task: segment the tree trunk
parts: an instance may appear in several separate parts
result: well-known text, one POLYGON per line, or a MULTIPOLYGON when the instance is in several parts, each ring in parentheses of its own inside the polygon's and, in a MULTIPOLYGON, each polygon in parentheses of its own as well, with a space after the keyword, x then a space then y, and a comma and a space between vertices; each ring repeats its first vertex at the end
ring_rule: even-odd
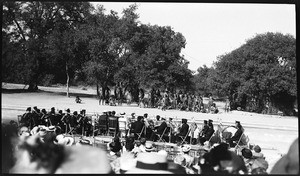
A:
POLYGON ((100 95, 99 89, 99 85, 98 82, 96 86, 98 87, 96 87, 97 91, 97 96, 99 99, 100 95))
POLYGON ((70 81, 68 70, 68 65, 66 62, 66 71, 67 81, 66 85, 67 83, 66 87, 67 85, 67 97, 69 97, 69 79, 70 81))

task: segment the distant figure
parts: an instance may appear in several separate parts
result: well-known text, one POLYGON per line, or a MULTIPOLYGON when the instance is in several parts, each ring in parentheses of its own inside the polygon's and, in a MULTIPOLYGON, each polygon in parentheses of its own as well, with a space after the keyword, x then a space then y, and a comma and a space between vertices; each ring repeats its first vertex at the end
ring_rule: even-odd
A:
POLYGON ((240 121, 236 121, 235 123, 237 130, 234 135, 235 136, 233 136, 230 138, 226 140, 228 142, 230 146, 231 147, 235 147, 235 145, 237 145, 244 131, 244 129, 240 123, 240 121))
POLYGON ((229 98, 226 98, 225 107, 225 112, 229 112, 230 110, 230 102, 229 98))
POLYGON ((82 100, 81 100, 79 96, 76 96, 75 102, 77 103, 81 103, 82 100))

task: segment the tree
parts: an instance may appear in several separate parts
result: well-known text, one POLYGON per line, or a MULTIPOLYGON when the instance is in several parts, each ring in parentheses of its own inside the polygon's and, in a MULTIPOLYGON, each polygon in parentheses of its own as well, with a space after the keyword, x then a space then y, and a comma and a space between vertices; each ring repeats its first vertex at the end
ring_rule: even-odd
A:
POLYGON ((293 104, 296 99, 296 73, 295 40, 293 36, 289 35, 284 35, 280 33, 266 33, 264 34, 260 34, 249 40, 244 45, 228 54, 221 56, 216 64, 217 77, 224 83, 220 87, 223 91, 231 95, 232 98, 236 94, 235 98, 239 101, 241 106, 246 109, 251 102, 255 104, 254 111, 257 112, 263 112, 267 102, 271 102, 272 106, 282 111, 286 114, 291 114, 293 108, 293 104))

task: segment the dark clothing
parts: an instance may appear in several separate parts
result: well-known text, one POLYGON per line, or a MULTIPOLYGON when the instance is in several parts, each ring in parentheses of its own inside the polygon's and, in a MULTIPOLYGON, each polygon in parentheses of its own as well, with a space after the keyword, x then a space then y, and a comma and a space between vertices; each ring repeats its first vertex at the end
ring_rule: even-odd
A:
POLYGON ((209 127, 205 135, 203 136, 205 137, 200 137, 200 144, 203 145, 204 145, 205 140, 206 141, 209 141, 211 137, 214 133, 215 130, 211 127, 209 127))
POLYGON ((227 139, 228 144, 229 142, 230 147, 234 147, 235 145, 233 142, 235 141, 237 144, 240 138, 243 133, 243 130, 241 128, 237 128, 239 129, 235 132, 234 136, 230 137, 232 138, 227 139))
POLYGON ((23 125, 27 127, 31 126, 30 125, 31 120, 32 116, 32 113, 28 112, 24 113, 20 120, 21 125, 23 125))
POLYGON ((202 136, 206 136, 205 135, 207 132, 209 128, 208 125, 204 125, 203 129, 202 130, 202 136))
POLYGON ((178 135, 182 136, 186 136, 186 134, 187 134, 189 129, 189 125, 187 124, 183 124, 181 128, 180 127, 180 131, 178 135))
POLYGON ((167 128, 167 124, 164 120, 157 129, 157 131, 155 132, 153 131, 150 138, 151 141, 156 141, 158 136, 156 134, 162 135, 165 130, 165 133, 163 134, 167 134, 166 133, 165 129, 167 128))
POLYGON ((76 127, 77 125, 77 116, 73 115, 71 115, 70 118, 70 126, 72 127, 76 127))
POLYGON ((144 127, 144 123, 140 121, 136 121, 132 124, 131 128, 131 132, 134 133, 140 133, 143 127, 144 127))

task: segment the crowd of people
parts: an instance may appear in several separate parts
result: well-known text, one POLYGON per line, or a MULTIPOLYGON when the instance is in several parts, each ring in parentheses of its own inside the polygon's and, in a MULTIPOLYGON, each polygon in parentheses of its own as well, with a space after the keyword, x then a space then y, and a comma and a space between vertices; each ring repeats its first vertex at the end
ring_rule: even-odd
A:
POLYGON ((239 121, 235 122, 236 133, 232 134, 224 133, 224 140, 215 140, 218 129, 214 129, 213 119, 203 120, 203 126, 199 127, 193 120, 189 124, 187 119, 181 119, 181 123, 177 124, 172 118, 166 119, 158 115, 154 118, 150 118, 147 113, 142 116, 136 116, 133 112, 129 118, 125 113, 116 114, 116 111, 105 111, 100 115, 86 115, 86 110, 81 110, 79 114, 75 111, 71 114, 70 109, 66 109, 64 114, 60 109, 57 113, 53 107, 48 113, 45 109, 40 110, 36 107, 28 107, 25 112, 20 118, 18 123, 11 122, 10 126, 15 126, 16 133, 14 143, 12 149, 9 149, 12 154, 13 161, 5 163, 11 168, 7 172, 16 173, 75 173, 71 169, 66 167, 78 164, 82 164, 81 159, 78 155, 90 156, 91 161, 96 162, 90 164, 83 170, 76 171, 79 173, 114 173, 118 174, 129 173, 164 173, 187 174, 212 174, 216 173, 247 174, 267 174, 268 164, 265 157, 261 151, 260 145, 247 144, 237 150, 244 129, 239 121), (87 136, 104 135, 110 135, 109 130, 111 127, 109 123, 111 119, 117 120, 118 124, 111 136, 111 141, 100 144, 99 150, 95 150, 95 143, 87 136), (68 161, 71 163, 66 166, 67 157, 73 157, 76 161, 68 161), (80 136, 78 140, 67 134, 76 134, 80 136), (173 144, 168 147, 165 145, 159 145, 157 142, 173 144), (95 152, 87 155, 87 148, 83 149, 81 147, 90 147, 89 152, 95 152), (95 161, 101 156, 101 165, 95 161), (98 169, 90 170, 92 166, 98 167, 98 169), (76 149, 68 148, 82 146, 76 149), (193 150, 192 146, 199 146, 193 150), (36 165, 29 164, 35 161, 36 165), (106 168, 99 168, 100 165, 106 168), (104 119, 107 121, 103 124, 104 119), (125 122, 123 126, 121 122, 125 122), (96 156, 97 159, 92 158, 96 156))
MULTIPOLYGON (((144 89, 139 89, 139 95, 138 106, 146 108, 158 108, 162 110, 175 109, 177 110, 188 111, 207 113, 218 113, 219 111, 211 95, 209 97, 209 102, 206 104, 203 103, 203 98, 199 93, 198 95, 190 93, 184 93, 181 91, 172 93, 171 91, 166 90, 162 92, 158 89, 152 89, 149 93, 145 93, 144 89)), ((100 105, 108 105, 113 106, 122 105, 123 99, 118 96, 112 95, 105 98, 106 99, 100 98, 99 102, 100 105)), ((226 112, 228 112, 230 108, 228 100, 225 102, 228 104, 225 108, 226 112)), ((131 104, 131 100, 126 100, 127 104, 131 104)))
MULTIPOLYGON (((81 138, 76 142, 72 137, 62 135, 52 126, 47 127, 42 125, 37 126, 30 130, 24 126, 18 128, 14 122, 6 125, 2 124, 2 165, 3 173, 46 173, 50 174, 73 173, 82 174, 86 173, 143 174, 218 174, 267 174, 268 163, 265 158, 258 145, 249 145, 249 148, 243 148, 240 154, 235 152, 228 143, 221 142, 210 147, 202 147, 197 150, 195 155, 191 155, 192 146, 188 144, 179 145, 171 148, 163 147, 143 138, 136 140, 134 135, 130 134, 123 142, 118 136, 113 137, 111 141, 99 148, 95 147, 90 139, 86 138, 81 138)), ((289 152, 276 163, 270 173, 293 174, 299 174, 298 139, 290 147, 289 152)))

